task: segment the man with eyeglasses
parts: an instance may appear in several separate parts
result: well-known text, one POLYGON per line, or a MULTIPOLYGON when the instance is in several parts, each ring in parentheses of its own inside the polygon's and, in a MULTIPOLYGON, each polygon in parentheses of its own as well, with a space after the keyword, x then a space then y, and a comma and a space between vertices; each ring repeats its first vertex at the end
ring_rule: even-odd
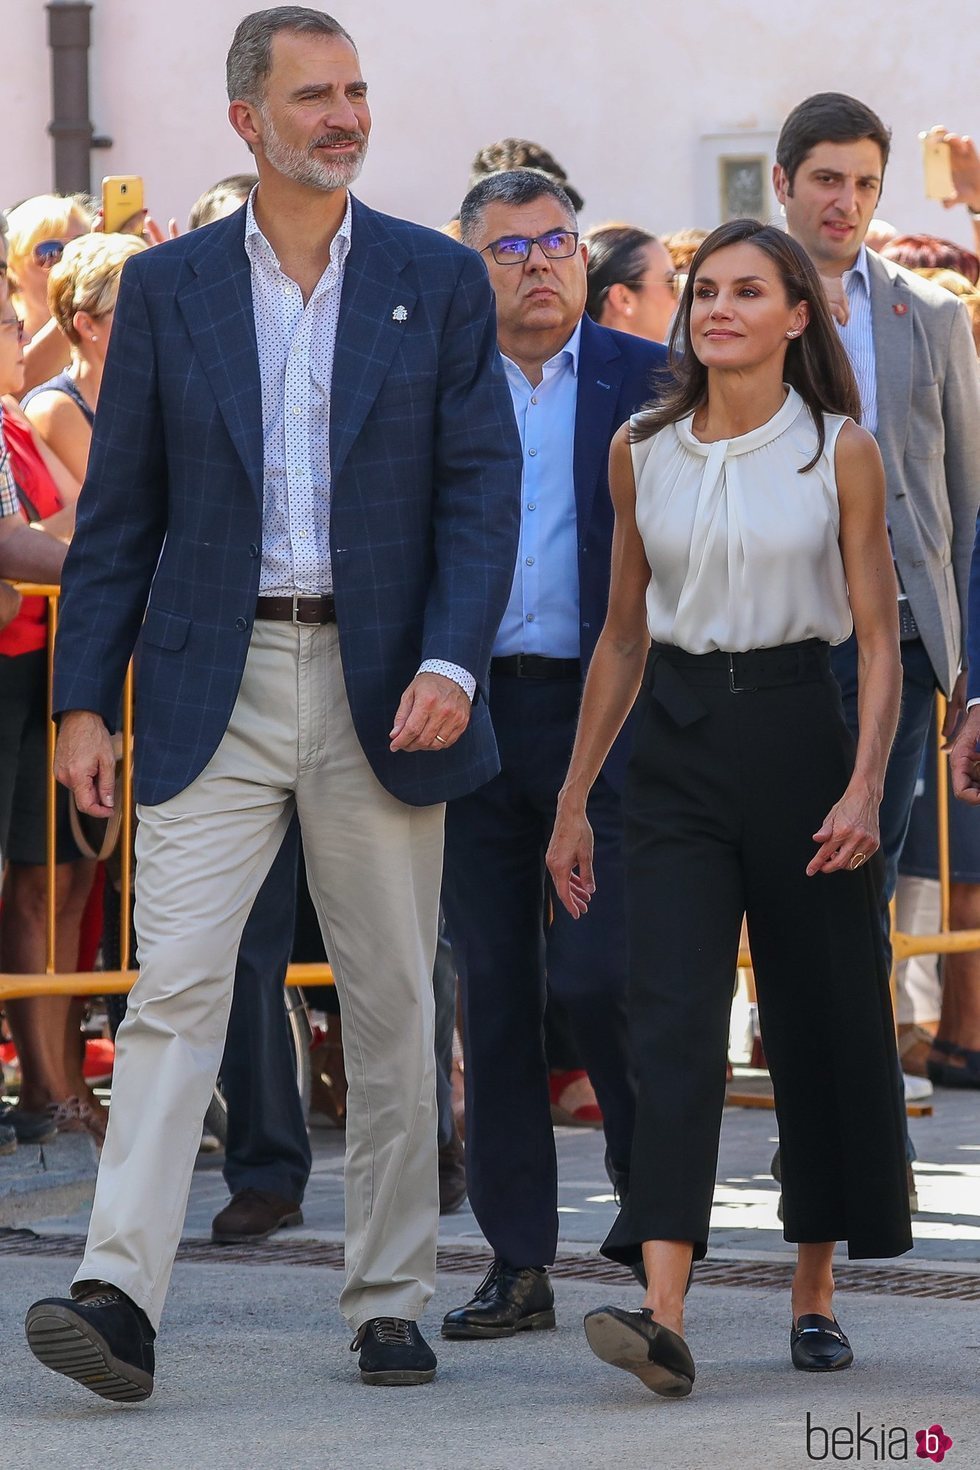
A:
POLYGON ((542 1032, 547 985, 565 1010, 603 1113, 609 1177, 620 1194, 627 1189, 635 1104, 626 1047, 624 921, 620 803, 628 740, 618 741, 593 791, 588 812, 595 831, 598 890, 588 915, 577 924, 552 900, 543 861, 571 751, 584 675, 605 618, 614 515, 607 480, 608 447, 615 430, 653 394, 652 379, 667 357, 663 346, 599 327, 586 316, 586 249, 580 245, 572 201, 559 185, 537 171, 514 170, 487 176, 470 190, 459 212, 462 241, 482 253, 496 297, 498 342, 524 450, 521 539, 510 599, 492 651, 489 703, 503 769, 480 790, 448 803, 443 902, 463 992, 467 1135, 467 1179, 470 1202, 496 1259, 471 1301, 446 1316, 442 1335, 452 1338, 493 1338, 555 1325, 554 1298, 548 1272, 557 1248, 557 1169, 542 1032))

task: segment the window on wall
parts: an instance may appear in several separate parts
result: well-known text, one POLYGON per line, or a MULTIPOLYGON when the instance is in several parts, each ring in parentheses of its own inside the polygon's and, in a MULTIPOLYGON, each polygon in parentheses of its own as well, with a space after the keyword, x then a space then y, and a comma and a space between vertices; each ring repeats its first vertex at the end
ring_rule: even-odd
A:
POLYGON ((779 210, 770 184, 777 136, 776 130, 746 128, 703 134, 698 143, 696 202, 698 227, 709 229, 734 218, 750 217, 769 222, 777 217, 779 210))
POLYGON ((766 157, 758 155, 737 157, 723 156, 719 159, 719 222, 748 217, 759 219, 768 216, 769 183, 766 157))

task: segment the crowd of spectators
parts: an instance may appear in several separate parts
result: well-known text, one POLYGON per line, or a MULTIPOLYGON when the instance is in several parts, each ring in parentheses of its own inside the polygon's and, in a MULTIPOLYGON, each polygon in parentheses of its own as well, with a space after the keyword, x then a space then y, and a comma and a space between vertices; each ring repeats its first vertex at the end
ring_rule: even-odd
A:
MULTIPOLYGON (((143 237, 101 234, 97 205, 88 198, 42 194, 13 205, 0 218, 0 498, 0 691, 0 859, 3 865, 0 971, 34 973, 45 968, 46 844, 47 602, 13 590, 13 580, 56 583, 85 470, 120 276, 127 258, 159 241, 162 233, 147 219, 143 237)), ((581 237, 588 249, 586 314, 601 325, 656 342, 666 342, 688 267, 705 234, 652 209, 645 222, 594 222, 581 237)), ((83 1071, 85 1010, 79 1000, 45 997, 7 1002, 4 1011, 5 1039, 15 1047, 19 1100, 0 1121, 0 1150, 68 1128, 104 1136, 106 1114, 83 1071)), ((928 1061, 936 1039, 949 1048, 980 1049, 980 955, 967 952, 899 983, 900 1044, 908 1074, 956 1086, 957 1077, 928 1061)), ((59 788, 56 818, 57 969, 66 973, 96 964, 102 888, 89 847, 80 847, 67 793, 59 788)), ((884 258, 958 296, 967 307, 980 354, 980 221, 974 216, 976 252, 916 229, 917 220, 903 221, 906 233, 875 220, 869 233, 884 258)), ((595 1095, 556 1002, 547 1017, 554 1117, 597 1127, 602 1117, 595 1095)), ((953 924, 980 928, 980 831, 971 811, 963 811, 953 827, 953 924)), ((558 183, 587 221, 585 202, 552 154, 528 140, 508 138, 480 150, 473 162, 470 184, 501 170, 531 167, 558 183)), ((903 869, 910 881, 935 883, 935 782, 924 777, 903 869)), ((191 211, 186 228, 197 229, 241 207, 256 179, 240 173, 208 187, 191 211)), ((959 203, 980 208, 980 158, 969 139, 948 134, 959 203)), ((329 1112, 343 1118, 343 1097, 332 1096, 329 1112)), ((332 1077, 320 1076, 315 1085, 329 1093, 332 1077)), ((458 220, 444 226, 459 239, 458 220)))

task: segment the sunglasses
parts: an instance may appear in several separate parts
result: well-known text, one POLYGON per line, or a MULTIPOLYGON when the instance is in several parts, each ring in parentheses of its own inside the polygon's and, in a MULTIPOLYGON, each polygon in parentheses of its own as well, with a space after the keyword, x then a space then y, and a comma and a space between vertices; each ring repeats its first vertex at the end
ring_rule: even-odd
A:
POLYGON ((25 326, 22 320, 15 317, 0 321, 0 327, 7 329, 15 329, 17 337, 18 343, 23 343, 25 339, 25 326))
POLYGON ((34 248, 32 254, 35 263, 42 269, 50 269, 61 260, 67 242, 55 239, 40 241, 34 248))

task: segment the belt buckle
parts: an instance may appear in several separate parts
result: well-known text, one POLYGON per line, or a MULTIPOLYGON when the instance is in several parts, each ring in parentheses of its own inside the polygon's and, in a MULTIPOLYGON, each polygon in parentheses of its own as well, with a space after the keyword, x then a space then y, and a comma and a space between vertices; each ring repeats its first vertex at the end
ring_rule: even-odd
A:
POLYGON ((756 692, 756 686, 749 686, 737 684, 735 680, 735 667, 734 663, 735 653, 729 653, 729 683, 730 691, 734 694, 742 692, 756 692))
POLYGON ((294 626, 300 626, 299 609, 299 604, 301 599, 300 594, 293 593, 291 601, 292 603, 292 610, 291 621, 294 626))
POLYGON ((529 677, 531 676, 524 674, 526 654, 520 652, 517 656, 517 666, 516 677, 520 678, 529 677))

